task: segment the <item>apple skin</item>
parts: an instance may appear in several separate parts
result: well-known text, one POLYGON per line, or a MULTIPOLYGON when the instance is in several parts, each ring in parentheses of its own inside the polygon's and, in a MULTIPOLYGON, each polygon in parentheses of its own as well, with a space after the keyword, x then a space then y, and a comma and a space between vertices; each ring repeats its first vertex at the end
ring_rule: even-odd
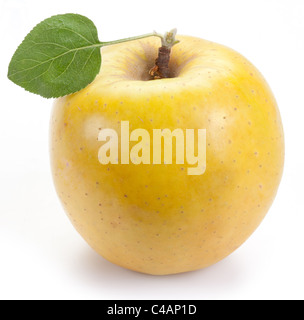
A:
POLYGON ((275 99, 268 85, 258 70, 240 54, 222 45, 189 36, 179 36, 180 43, 173 47, 170 66, 175 78, 148 81, 148 71, 153 66, 160 42, 154 37, 103 48, 103 63, 100 73, 91 84, 79 92, 56 100, 52 112, 50 138, 51 166, 56 189, 67 214, 76 229, 92 248, 109 261, 126 268, 147 274, 160 275, 180 273, 207 267, 223 259, 239 247, 257 228, 267 213, 276 195, 282 175, 284 162, 284 139, 281 119, 275 99), (121 121, 129 121, 131 131, 137 128, 144 128, 150 132, 156 128, 207 129, 207 169, 203 175, 191 176, 186 174, 187 164, 157 165, 126 165, 116 164, 102 165, 98 160, 98 151, 102 144, 97 140, 100 129, 113 127, 119 134, 121 121))

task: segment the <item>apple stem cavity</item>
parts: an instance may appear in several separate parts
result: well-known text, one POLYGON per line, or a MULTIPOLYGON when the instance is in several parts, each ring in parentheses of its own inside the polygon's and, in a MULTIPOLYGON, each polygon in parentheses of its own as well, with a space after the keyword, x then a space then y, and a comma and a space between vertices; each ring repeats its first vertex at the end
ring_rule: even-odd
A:
POLYGON ((155 60, 155 64, 153 68, 150 69, 149 73, 153 80, 166 78, 170 78, 170 74, 169 65, 171 50, 173 46, 180 42, 175 37, 178 29, 174 29, 169 32, 166 32, 163 36, 159 34, 155 33, 154 35, 159 36, 161 39, 162 46, 159 48, 158 55, 157 59, 155 60))
POLYGON ((139 36, 133 37, 112 41, 107 42, 103 42, 102 45, 105 46, 116 44, 129 41, 137 40, 153 36, 159 37, 161 40, 161 46, 158 51, 158 56, 155 61, 155 65, 149 70, 149 74, 153 80, 166 78, 170 78, 170 74, 169 65, 171 50, 173 46, 180 41, 176 39, 177 29, 175 28, 168 32, 163 35, 156 32, 151 33, 139 36))

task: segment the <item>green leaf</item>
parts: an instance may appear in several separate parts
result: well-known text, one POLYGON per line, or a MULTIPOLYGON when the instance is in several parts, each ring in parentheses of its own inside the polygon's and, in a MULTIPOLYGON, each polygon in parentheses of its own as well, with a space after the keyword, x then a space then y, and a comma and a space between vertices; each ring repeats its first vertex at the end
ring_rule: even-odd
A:
POLYGON ((8 78, 18 85, 31 92, 47 98, 54 98, 77 92, 85 87, 94 80, 100 69, 101 65, 101 52, 100 48, 102 45, 98 38, 97 30, 93 22, 86 17, 76 14, 66 14, 62 15, 57 15, 47 19, 38 24, 26 37, 16 51, 10 63, 8 73, 8 78))

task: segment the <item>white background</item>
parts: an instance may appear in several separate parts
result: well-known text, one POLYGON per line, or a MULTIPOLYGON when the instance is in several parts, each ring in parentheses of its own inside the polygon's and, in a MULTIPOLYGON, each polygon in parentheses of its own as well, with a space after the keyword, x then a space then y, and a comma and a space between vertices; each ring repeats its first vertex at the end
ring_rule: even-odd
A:
POLYGON ((243 0, 171 1, 165 0, 137 1, 83 1, 0 0, 0 7, 0 111, 0 299, 304 299, 304 206, 303 202, 304 180, 304 124, 304 0, 243 0), (286 139, 286 164, 283 178, 276 200, 262 224, 246 243, 226 259, 206 269, 185 274, 157 277, 135 273, 111 264, 92 251, 73 228, 62 209, 54 189, 50 172, 48 142, 49 121, 52 101, 26 92, 6 79, 8 63, 16 48, 33 26, 51 15, 69 12, 80 13, 92 19, 98 28, 100 40, 105 41, 147 33, 156 30, 161 33, 176 26, 180 34, 193 35, 226 45, 240 52, 258 67, 269 83, 277 99, 283 120, 286 139))

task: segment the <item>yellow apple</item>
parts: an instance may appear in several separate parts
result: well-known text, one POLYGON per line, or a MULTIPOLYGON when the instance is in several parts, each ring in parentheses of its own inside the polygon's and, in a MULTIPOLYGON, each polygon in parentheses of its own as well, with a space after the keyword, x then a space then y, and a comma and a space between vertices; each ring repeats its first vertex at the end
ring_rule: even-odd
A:
MULTIPOLYGON (((113 263, 139 272, 157 275, 173 274, 199 269, 212 265, 232 253, 250 236, 262 221, 274 200, 282 175, 284 159, 284 140, 281 119, 275 99, 268 85, 258 70, 240 54, 222 45, 189 36, 179 36, 180 43, 173 47, 170 62, 171 78, 155 80, 149 79, 149 70, 153 67, 159 45, 159 39, 153 37, 103 48, 103 61, 100 73, 92 83, 79 92, 56 100, 51 118, 51 164, 55 186, 67 214, 74 226, 87 243, 102 256, 113 263), (102 164, 98 156, 100 149, 106 142, 101 141, 99 132, 108 128, 117 131, 120 145, 123 138, 127 142, 129 137, 121 136, 121 124, 128 122, 130 132, 140 128, 149 132, 152 138, 153 129, 206 129, 206 170, 201 174, 188 174, 187 169, 192 166, 186 163, 137 164, 121 162, 102 164)), ((136 145, 136 141, 129 141, 129 149, 136 145)), ((164 144, 159 146, 164 151, 164 144)))

